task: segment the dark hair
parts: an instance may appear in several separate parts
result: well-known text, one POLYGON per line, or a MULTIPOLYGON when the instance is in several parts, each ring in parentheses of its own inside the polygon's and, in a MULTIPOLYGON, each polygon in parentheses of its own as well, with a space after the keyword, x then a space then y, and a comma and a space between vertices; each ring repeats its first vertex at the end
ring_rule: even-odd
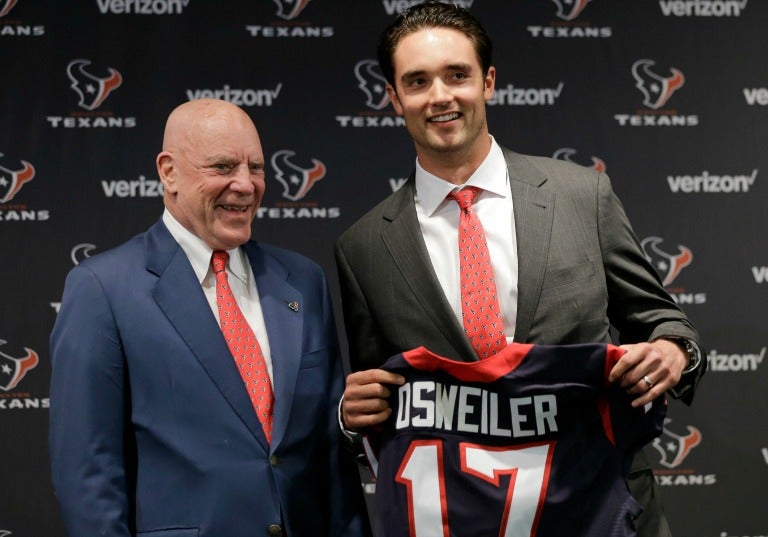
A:
POLYGON ((395 85, 393 57, 396 46, 403 37, 420 30, 430 28, 447 28, 456 30, 466 35, 474 45, 484 75, 487 73, 492 61, 492 41, 480 23, 468 10, 457 5, 444 3, 436 0, 428 0, 420 4, 415 5, 404 11, 384 30, 380 37, 377 50, 379 65, 385 77, 390 84, 395 85))

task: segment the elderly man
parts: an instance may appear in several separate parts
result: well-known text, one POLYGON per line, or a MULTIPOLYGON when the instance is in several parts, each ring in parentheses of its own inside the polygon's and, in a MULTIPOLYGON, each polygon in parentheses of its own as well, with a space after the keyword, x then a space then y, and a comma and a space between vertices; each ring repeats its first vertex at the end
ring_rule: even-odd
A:
POLYGON ((249 116, 240 108, 220 100, 199 100, 182 104, 169 115, 157 168, 164 187, 165 214, 148 230, 115 249, 81 262, 67 277, 62 306, 51 337, 52 363, 50 450, 54 484, 68 531, 73 537, 150 535, 160 537, 349 536, 369 534, 357 469, 339 451, 339 435, 335 414, 344 381, 327 282, 319 266, 298 254, 251 240, 251 224, 265 190, 264 160, 259 135, 249 116))

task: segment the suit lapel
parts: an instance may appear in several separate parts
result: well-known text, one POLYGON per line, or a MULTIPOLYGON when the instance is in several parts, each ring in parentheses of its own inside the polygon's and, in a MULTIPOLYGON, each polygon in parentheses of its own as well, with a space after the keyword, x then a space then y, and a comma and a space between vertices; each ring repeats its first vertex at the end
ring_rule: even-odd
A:
MULTIPOLYGON (((518 296, 515 342, 523 342, 527 340, 542 288, 550 244, 556 194, 541 187, 547 181, 547 177, 520 155, 505 149, 504 153, 509 173, 516 230, 518 266, 518 296)), ((455 317, 435 275, 420 229, 415 209, 415 182, 412 175, 403 187, 391 198, 391 202, 384 212, 384 218, 391 223, 382 233, 382 239, 413 294, 419 300, 436 327, 457 351, 458 355, 464 357, 475 357, 474 352, 461 325, 455 317)))
POLYGON ((153 293, 157 303, 223 396, 246 426, 267 451, 268 446, 260 425, 228 347, 186 255, 160 221, 147 232, 145 243, 147 251, 147 270, 159 277, 153 293))
POLYGON ((517 243, 518 273, 518 298, 515 334, 515 341, 521 343, 527 340, 542 288, 550 245, 555 203, 555 194, 540 187, 546 182, 547 178, 523 157, 511 151, 504 150, 508 168, 512 194, 517 243))
POLYGON ((415 209, 415 182, 412 175, 403 187, 391 198, 392 202, 383 216, 391 224, 382 231, 382 238, 389 252, 414 296, 418 299, 436 327, 456 350, 458 356, 470 358, 475 357, 475 353, 466 337, 463 328, 456 318, 441 288, 428 254, 420 229, 415 209))
POLYGON ((304 311, 303 294, 287 282, 289 274, 287 268, 265 252, 254 242, 249 242, 245 246, 258 290, 262 311, 268 334, 273 372, 273 389, 275 398, 272 447, 278 446, 286 432, 293 401, 302 351, 301 335, 303 331, 304 311))

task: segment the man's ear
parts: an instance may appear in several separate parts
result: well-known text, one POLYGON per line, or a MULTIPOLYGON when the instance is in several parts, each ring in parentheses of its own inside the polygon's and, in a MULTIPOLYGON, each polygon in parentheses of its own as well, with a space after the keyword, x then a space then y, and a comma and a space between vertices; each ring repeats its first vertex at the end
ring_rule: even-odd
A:
POLYGON ((494 66, 489 66, 488 72, 485 76, 484 81, 484 98, 486 102, 490 100, 493 95, 495 88, 495 81, 496 71, 494 66))
POLYGON ((388 83, 386 86, 386 90, 394 109, 398 115, 402 115, 403 110, 398 98, 396 91, 392 85, 388 83))
POLYGON ((163 185, 165 191, 171 194, 175 193, 177 189, 176 174, 176 170, 172 153, 163 150, 156 158, 156 164, 158 175, 163 185))

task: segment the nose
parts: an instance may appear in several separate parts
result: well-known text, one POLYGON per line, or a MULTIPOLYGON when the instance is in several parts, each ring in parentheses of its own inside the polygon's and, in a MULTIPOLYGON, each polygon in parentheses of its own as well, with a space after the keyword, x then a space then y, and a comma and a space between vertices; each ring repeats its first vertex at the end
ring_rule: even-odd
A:
POLYGON ((452 101, 453 96, 449 86, 440 79, 438 78, 431 84, 429 95, 431 104, 443 104, 452 101))
POLYGON ((247 165, 245 166, 240 166, 237 172, 233 177, 230 186, 231 189, 237 192, 245 194, 252 194, 255 190, 255 177, 251 174, 247 165))

